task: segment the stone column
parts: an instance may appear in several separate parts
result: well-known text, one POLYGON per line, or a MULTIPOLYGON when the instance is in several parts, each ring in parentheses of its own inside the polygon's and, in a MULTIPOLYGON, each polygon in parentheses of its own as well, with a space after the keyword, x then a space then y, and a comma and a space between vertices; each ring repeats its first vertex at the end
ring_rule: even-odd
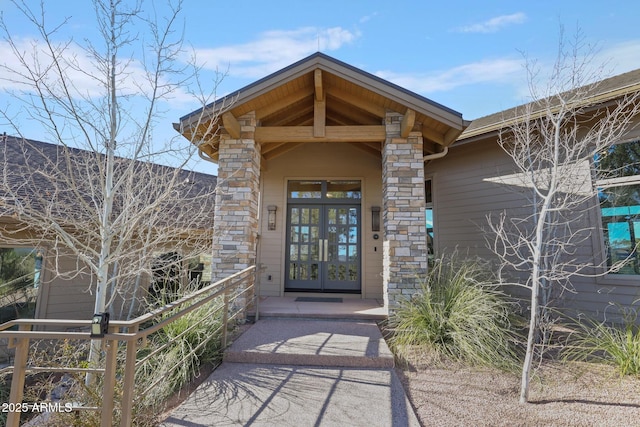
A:
POLYGON ((389 111, 386 116, 386 138, 382 152, 383 208, 384 239, 383 246, 383 280, 385 304, 392 313, 400 300, 409 298, 419 290, 428 268, 427 263, 423 149, 422 134, 413 131, 407 138, 400 138, 400 126, 403 115, 389 111))
POLYGON ((241 139, 230 139, 229 135, 222 135, 220 140, 218 170, 218 178, 215 202, 212 271, 212 280, 217 281, 256 263, 256 247, 258 227, 258 202, 260 171, 261 148, 255 141, 256 114, 251 112, 238 118, 241 128, 241 139))

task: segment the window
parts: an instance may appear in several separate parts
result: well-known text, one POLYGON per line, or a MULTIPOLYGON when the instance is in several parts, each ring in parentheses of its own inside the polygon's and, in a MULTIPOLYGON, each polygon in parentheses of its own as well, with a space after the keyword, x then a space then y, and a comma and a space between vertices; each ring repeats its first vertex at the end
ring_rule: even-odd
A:
POLYGON ((434 227, 433 208, 432 185, 432 179, 426 179, 425 182, 425 203, 426 231, 427 247, 428 259, 430 263, 433 261, 435 255, 434 244, 434 227))
POLYGON ((288 197, 295 199, 318 199, 322 197, 322 181, 289 181, 288 186, 288 197))
POLYGON ((360 181, 328 181, 327 184, 326 197, 334 199, 361 199, 361 185, 360 181))
POLYGON ((640 275, 640 152, 640 140, 631 142, 618 144, 610 148, 607 152, 596 158, 598 194, 601 212, 603 240, 605 245, 608 267, 616 267, 614 274, 635 275, 640 275))
POLYGON ((44 256, 44 252, 37 248, 0 248, 0 324, 18 318, 34 318, 38 288, 42 281, 42 272, 44 256))
POLYGON ((335 180, 323 181, 288 181, 288 199, 326 199, 336 200, 345 199, 361 199, 361 182, 358 180, 335 180))

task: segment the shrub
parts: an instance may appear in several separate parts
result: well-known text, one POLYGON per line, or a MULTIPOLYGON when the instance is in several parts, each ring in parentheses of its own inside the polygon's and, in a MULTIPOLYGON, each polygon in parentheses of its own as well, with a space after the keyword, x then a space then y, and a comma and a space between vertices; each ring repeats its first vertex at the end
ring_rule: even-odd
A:
POLYGON ((222 299, 220 298, 198 308, 186 315, 170 323, 155 334, 149 337, 149 347, 138 356, 142 357, 151 354, 139 368, 136 377, 136 382, 140 388, 138 393, 151 384, 158 384, 138 400, 138 405, 135 410, 137 419, 146 417, 148 412, 156 413, 160 404, 199 374, 199 370, 202 365, 218 363, 222 357, 221 335, 222 321, 222 299))
MULTIPOLYGON (((175 320, 149 336, 144 346, 137 353, 138 365, 136 369, 135 388, 135 397, 133 412, 133 425, 141 427, 157 425, 157 415, 163 412, 166 400, 189 382, 198 376, 203 365, 217 363, 222 358, 221 332, 223 299, 217 298, 195 309, 181 318, 175 320)), ((90 406, 101 406, 103 376, 97 376, 95 384, 85 388, 83 375, 76 375, 66 398, 90 406)), ((56 413, 47 423, 52 426, 72 426, 79 427, 100 425, 100 412, 81 411, 76 413, 56 413)), ((64 366, 71 366, 86 360, 86 352, 79 351, 77 346, 64 342, 53 357, 54 362, 64 366)), ((115 395, 118 402, 122 395, 122 380, 126 347, 122 345, 118 348, 120 363, 118 367, 115 395)), ((119 425, 121 416, 119 404, 114 409, 114 425, 119 425)), ((175 313, 170 311, 164 314, 162 320, 171 319, 175 313)))
POLYGON ((640 376, 640 328, 633 318, 627 317, 623 323, 618 325, 588 320, 576 323, 576 332, 569 337, 568 345, 563 352, 563 360, 592 361, 614 365, 621 375, 631 375, 640 376))
POLYGON ((402 359, 407 360, 426 357, 436 361, 455 361, 476 365, 491 366, 509 370, 517 368, 518 358, 515 344, 517 335, 512 328, 511 320, 514 312, 514 305, 496 285, 490 270, 486 265, 478 261, 456 261, 455 256, 451 258, 442 257, 436 261, 423 281, 420 293, 402 303, 389 322, 392 334, 390 344, 396 354, 402 359))

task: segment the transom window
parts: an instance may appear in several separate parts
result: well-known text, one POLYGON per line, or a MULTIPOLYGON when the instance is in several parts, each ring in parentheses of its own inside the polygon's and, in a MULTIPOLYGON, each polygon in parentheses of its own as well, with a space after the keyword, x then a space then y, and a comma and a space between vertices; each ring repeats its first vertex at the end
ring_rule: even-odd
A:
POLYGON ((610 269, 615 266, 614 274, 640 275, 640 259, 639 255, 640 243, 640 141, 617 144, 596 159, 598 177, 597 183, 602 222, 602 230, 607 259, 607 265, 610 269))
POLYGON ((303 180, 299 181, 288 181, 288 199, 315 199, 319 200, 326 199, 334 200, 357 199, 361 199, 361 182, 358 180, 303 180))

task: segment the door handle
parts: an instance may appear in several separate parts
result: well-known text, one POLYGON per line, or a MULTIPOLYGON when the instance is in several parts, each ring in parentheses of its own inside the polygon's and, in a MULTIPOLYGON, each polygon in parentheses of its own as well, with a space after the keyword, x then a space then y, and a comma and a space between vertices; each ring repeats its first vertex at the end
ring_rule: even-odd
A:
POLYGON ((324 239, 324 261, 327 262, 328 262, 328 239, 324 239))
POLYGON ((319 239, 318 241, 319 261, 322 262, 327 262, 328 260, 328 239, 319 239))

